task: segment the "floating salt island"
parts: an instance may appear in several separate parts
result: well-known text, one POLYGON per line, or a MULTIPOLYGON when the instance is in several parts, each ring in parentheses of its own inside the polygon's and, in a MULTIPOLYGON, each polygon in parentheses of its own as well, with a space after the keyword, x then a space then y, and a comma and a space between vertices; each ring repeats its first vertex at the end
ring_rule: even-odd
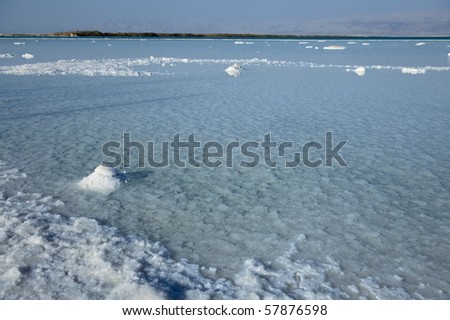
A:
POLYGON ((236 63, 232 65, 225 69, 225 72, 229 75, 234 77, 238 77, 240 76, 240 72, 242 69, 242 67, 238 64, 236 63))
POLYGON ((323 47, 324 50, 344 50, 347 48, 344 46, 335 45, 331 45, 329 46, 323 47))
POLYGON ((349 72, 353 72, 359 76, 363 77, 366 73, 366 68, 361 66, 359 67, 358 67, 354 69, 348 69, 345 71, 349 72))
POLYGON ((359 76, 364 76, 366 73, 366 68, 361 66, 353 70, 352 71, 359 76))
POLYGON ((35 56, 29 53, 26 53, 22 55, 22 58, 27 59, 33 59, 34 57, 35 56))

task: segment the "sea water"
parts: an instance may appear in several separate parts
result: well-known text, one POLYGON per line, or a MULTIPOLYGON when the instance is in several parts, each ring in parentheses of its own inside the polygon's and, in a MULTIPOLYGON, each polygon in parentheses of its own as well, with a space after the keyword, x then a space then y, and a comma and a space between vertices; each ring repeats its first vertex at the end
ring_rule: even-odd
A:
MULTIPOLYGON (((214 39, 210 40, 73 38, 1 38, 0 51, 0 299, 130 299, 153 298, 184 299, 450 299, 450 149, 447 142, 450 135, 450 41, 310 40, 306 41, 214 39), (115 167, 125 179, 111 182, 114 187, 105 191, 83 187, 103 160, 102 146, 109 141, 122 141, 125 132, 141 143, 171 141, 178 132, 184 141, 192 132, 201 143, 262 142, 268 132, 275 142, 293 141, 286 158, 312 140, 325 146, 326 131, 333 133, 334 144, 347 141, 339 152, 347 166, 333 160, 333 165, 285 167, 281 157, 274 168, 261 163, 253 168, 240 167, 238 154, 232 167, 177 166, 172 162, 165 168, 138 165, 137 149, 133 150, 129 168, 115 167), (224 70, 236 64, 240 68, 238 76, 230 77, 224 70)), ((319 149, 310 156, 313 160, 324 158, 319 149)))

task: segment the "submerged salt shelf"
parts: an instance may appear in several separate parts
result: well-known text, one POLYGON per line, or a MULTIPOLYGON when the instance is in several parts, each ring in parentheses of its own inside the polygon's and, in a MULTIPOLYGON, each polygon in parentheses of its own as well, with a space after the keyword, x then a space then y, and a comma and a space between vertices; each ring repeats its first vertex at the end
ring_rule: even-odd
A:
MULTIPOLYGON (((0 298, 7 299, 159 299, 449 299, 450 203, 450 173, 447 134, 450 129, 448 41, 427 41, 424 47, 408 41, 370 41, 371 46, 362 46, 362 41, 327 41, 326 46, 346 45, 346 50, 309 50, 295 41, 253 41, 253 45, 235 45, 234 41, 216 40, 209 41, 81 39, 27 41, 26 46, 15 46, 16 39, 0 39, 0 51, 11 56, 0 61, 0 298), (278 166, 272 168, 262 164, 254 168, 239 168, 239 160, 250 160, 235 151, 233 168, 175 167, 172 158, 168 168, 138 167, 137 149, 132 150, 130 167, 98 168, 98 164, 108 158, 101 153, 104 142, 121 140, 127 131, 133 141, 153 141, 157 147, 178 133, 183 141, 193 132, 200 142, 217 141, 225 145, 230 142, 261 141, 269 131, 276 142, 294 141, 284 156, 273 154, 278 166), (342 140, 348 141, 341 153, 349 166, 285 168, 282 164, 310 140, 325 144, 325 131, 333 131, 335 145, 342 140), (230 67, 233 74, 239 73, 240 77, 231 77, 223 71, 230 67), (35 58, 25 61, 21 56, 29 51, 35 58)), ((319 160, 325 156, 318 149, 310 158, 319 160)), ((160 160, 161 148, 156 147, 156 159, 160 160)), ((312 40, 307 42, 314 48, 318 41, 312 40)))

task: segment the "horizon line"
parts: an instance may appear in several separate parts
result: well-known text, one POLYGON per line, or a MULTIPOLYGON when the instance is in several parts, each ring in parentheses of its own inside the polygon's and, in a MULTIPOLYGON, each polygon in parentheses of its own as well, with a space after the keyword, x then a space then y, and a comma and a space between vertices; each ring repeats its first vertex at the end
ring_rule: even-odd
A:
POLYGON ((290 33, 286 34, 256 33, 203 33, 181 32, 130 32, 126 31, 110 32, 104 32, 96 30, 77 30, 75 31, 67 31, 48 33, 0 33, 0 37, 130 37, 153 38, 239 38, 265 39, 266 38, 279 39, 334 38, 351 38, 378 39, 376 38, 389 39, 414 39, 450 39, 450 35, 365 35, 326 34, 294 34, 290 33))

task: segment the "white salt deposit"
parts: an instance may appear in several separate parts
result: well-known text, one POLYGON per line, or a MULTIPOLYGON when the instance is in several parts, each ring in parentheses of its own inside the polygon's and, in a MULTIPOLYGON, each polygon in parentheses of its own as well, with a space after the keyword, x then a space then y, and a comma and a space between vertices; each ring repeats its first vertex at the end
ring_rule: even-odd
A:
POLYGON ((329 45, 331 46, 327 46, 322 49, 326 50, 345 50, 346 48, 345 46, 333 45, 329 45))
POLYGON ((5 54, 0 54, 0 58, 3 59, 14 58, 14 55, 7 53, 5 54))
POLYGON ((358 75, 359 76, 364 76, 366 73, 366 68, 361 66, 355 69, 351 70, 352 71, 358 75))
MULTIPOLYGON (((232 298, 235 292, 230 283, 222 279, 214 281, 205 278, 200 274, 198 266, 182 261, 175 261, 170 258, 170 254, 160 243, 147 241, 132 237, 124 237, 114 229, 100 225, 96 220, 85 218, 65 218, 51 212, 64 209, 64 203, 49 196, 19 192, 7 196, 0 192, 0 238, 2 254, 0 261, 0 299, 125 299, 204 298, 232 298), (183 292, 179 292, 179 288, 183 288, 183 292)), ((4 163, 0 161, 0 185, 9 179, 22 179, 27 176, 16 169, 7 169, 4 163)))
POLYGON ((242 69, 240 65, 236 63, 232 65, 225 69, 225 72, 229 75, 235 77, 239 77, 240 75, 240 70, 242 69))
MULTIPOLYGON (((343 266, 331 256, 320 262, 301 258, 307 245, 307 235, 301 234, 289 245, 287 250, 268 264, 253 258, 247 259, 233 281, 215 277, 218 268, 212 267, 201 267, 183 260, 177 261, 171 258, 170 252, 159 243, 120 234, 116 229, 100 225, 96 220, 83 217, 66 218, 52 212, 64 210, 64 203, 49 196, 19 192, 6 195, 0 192, 0 238, 4 255, 0 262, 0 299, 180 299, 354 299, 360 297, 376 299, 402 299, 423 298, 419 293, 412 295, 393 284, 388 287, 382 284, 377 276, 368 276, 354 281, 350 287, 341 285, 346 275, 343 266)), ((19 179, 25 179, 26 175, 15 169, 7 168, 4 162, 0 162, 0 185, 19 179)), ((96 173, 110 176, 113 171, 107 168, 97 168, 96 173)), ((395 284, 402 282, 402 277, 394 273, 395 284)))
POLYGON ((368 46, 371 44, 366 42, 361 44, 364 46, 368 46))
POLYGON ((25 43, 23 42, 14 42, 14 45, 25 45, 25 43))
MULTIPOLYGON (((47 75, 49 76, 64 75, 102 76, 126 77, 151 76, 153 73, 149 71, 138 71, 133 69, 133 66, 138 66, 151 63, 148 61, 136 60, 132 61, 127 59, 107 60, 79 60, 73 59, 71 60, 61 60, 53 62, 39 63, 0 67, 0 73, 14 75, 47 75)), ((162 74, 164 73, 155 72, 155 74, 162 74)))
MULTIPOLYGON (((149 77, 155 75, 167 76, 174 74, 168 72, 154 71, 150 68, 155 65, 162 66, 169 66, 174 69, 180 64, 185 64, 208 65, 215 64, 232 65, 227 67, 225 72, 231 76, 236 77, 240 75, 242 69, 241 65, 265 66, 286 67, 317 68, 332 68, 355 69, 359 67, 358 65, 341 64, 321 64, 304 61, 272 60, 256 58, 246 59, 213 59, 199 58, 195 59, 187 58, 165 57, 156 57, 152 56, 148 58, 138 59, 112 59, 90 60, 79 60, 75 59, 41 63, 6 66, 0 66, 0 74, 17 75, 43 75, 51 76, 66 75, 101 76, 124 77, 149 77)), ((365 66, 366 69, 383 70, 400 70, 405 69, 408 74, 408 69, 414 69, 417 67, 382 65, 365 66)), ((428 71, 450 71, 450 67, 426 66, 417 69, 428 71)), ((306 46, 309 50, 313 46, 306 46)))
POLYGON ((415 46, 423 46, 427 44, 424 42, 420 42, 415 44, 417 45, 415 46))
POLYGON ((114 168, 101 165, 96 168, 94 172, 88 176, 84 178, 78 183, 79 187, 86 190, 93 191, 101 193, 108 194, 116 190, 120 187, 122 181, 120 177, 114 168))
POLYGON ((424 68, 420 68, 406 67, 401 69, 401 72, 405 74, 410 74, 415 75, 420 74, 424 74, 426 73, 426 69, 424 68))
POLYGON ((26 53, 22 55, 23 58, 28 59, 33 59, 34 57, 35 56, 29 53, 26 53))

